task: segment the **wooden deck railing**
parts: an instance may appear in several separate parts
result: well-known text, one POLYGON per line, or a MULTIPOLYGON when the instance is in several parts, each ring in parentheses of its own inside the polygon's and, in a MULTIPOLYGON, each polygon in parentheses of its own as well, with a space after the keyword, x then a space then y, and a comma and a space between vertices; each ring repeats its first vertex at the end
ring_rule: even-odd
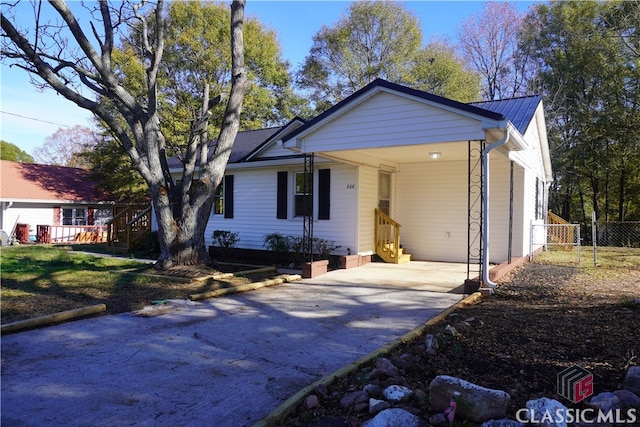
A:
POLYGON ((63 243, 100 243, 107 242, 107 226, 85 225, 61 225, 37 225, 36 241, 39 243, 58 244, 63 243))
POLYGON ((547 227, 547 241, 551 243, 562 244, 566 244, 568 248, 572 248, 575 241, 575 227, 571 226, 564 227, 564 225, 569 225, 570 223, 551 211, 548 211, 547 220, 547 224, 551 226, 547 227))
POLYGON ((384 261, 391 263, 398 263, 401 255, 402 255, 400 247, 400 229, 401 225, 386 214, 377 208, 375 210, 375 228, 374 230, 376 254, 381 257, 384 261))
POLYGON ((151 205, 132 205, 130 206, 121 207, 112 220, 106 223, 107 229, 107 241, 109 245, 119 244, 126 247, 131 250, 136 240, 151 230, 151 205))

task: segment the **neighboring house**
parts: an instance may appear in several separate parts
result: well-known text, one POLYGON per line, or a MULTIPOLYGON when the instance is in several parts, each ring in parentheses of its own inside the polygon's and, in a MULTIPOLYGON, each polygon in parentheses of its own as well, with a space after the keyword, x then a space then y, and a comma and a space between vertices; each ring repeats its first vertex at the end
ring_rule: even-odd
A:
MULTIPOLYGON (((37 232, 37 226, 69 226, 68 231, 74 232, 71 236, 76 235, 81 228, 71 229, 74 227, 103 225, 112 218, 114 202, 110 196, 97 189, 96 183, 90 179, 88 170, 66 167, 6 161, 0 161, 0 229, 9 236, 18 223, 26 229, 30 240, 34 240, 37 232)), ((58 228, 51 237, 55 240, 57 236, 62 238, 62 227, 58 228)), ((65 239, 70 238, 66 232, 65 239)))
MULTIPOLYGON (((538 96, 470 104, 465 104, 381 80, 376 80, 310 121, 296 119, 281 127, 239 133, 205 234, 208 243, 214 230, 237 232, 240 238, 238 248, 264 250, 263 237, 270 232, 301 236, 308 220, 312 218, 313 236, 335 241, 340 247, 335 254, 368 257, 375 254, 390 262, 402 262, 402 251, 392 251, 393 237, 399 223, 399 237, 403 250, 417 260, 460 262, 471 264, 501 263, 511 257, 522 257, 540 248, 531 247, 531 225, 544 222, 549 184, 552 177, 542 101, 538 96), (314 170, 312 191, 305 191, 303 181, 305 168, 314 170), (304 198, 313 199, 312 217, 305 211, 304 198), (483 164, 489 173, 482 175, 483 164)), ((177 175, 180 170, 178 160, 171 158, 170 165, 177 175)))

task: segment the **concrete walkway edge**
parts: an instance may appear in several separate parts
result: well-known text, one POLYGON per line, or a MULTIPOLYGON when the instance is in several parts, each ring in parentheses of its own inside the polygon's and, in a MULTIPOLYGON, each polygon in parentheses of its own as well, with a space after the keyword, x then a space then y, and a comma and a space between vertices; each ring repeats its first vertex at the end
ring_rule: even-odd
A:
POLYGON ((400 345, 414 340, 422 335, 427 328, 441 321, 455 311, 460 308, 477 303, 484 295, 480 292, 476 292, 467 297, 443 311, 420 326, 402 336, 370 353, 343 367, 305 387, 285 401, 264 418, 253 425, 253 427, 270 427, 282 422, 286 416, 310 394, 317 387, 321 385, 328 386, 336 380, 344 377, 355 371, 361 366, 369 362, 382 355, 389 353, 400 345))

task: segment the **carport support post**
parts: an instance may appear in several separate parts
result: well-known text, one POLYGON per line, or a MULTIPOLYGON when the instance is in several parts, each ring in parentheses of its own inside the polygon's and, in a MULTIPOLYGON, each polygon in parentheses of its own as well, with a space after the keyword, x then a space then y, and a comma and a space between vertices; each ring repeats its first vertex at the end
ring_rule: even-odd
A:
POLYGON ((489 197, 490 193, 489 188, 489 154, 491 150, 505 144, 509 137, 508 123, 504 123, 504 135, 500 140, 487 146, 484 150, 483 163, 483 172, 484 184, 483 189, 484 193, 483 204, 483 227, 482 276, 483 285, 491 289, 495 289, 497 284, 490 280, 489 273, 489 197))
POLYGON ((305 206, 303 220, 303 262, 313 262, 313 212, 314 208, 313 197, 313 189, 314 157, 314 153, 304 154, 304 181, 302 190, 304 199, 305 206))

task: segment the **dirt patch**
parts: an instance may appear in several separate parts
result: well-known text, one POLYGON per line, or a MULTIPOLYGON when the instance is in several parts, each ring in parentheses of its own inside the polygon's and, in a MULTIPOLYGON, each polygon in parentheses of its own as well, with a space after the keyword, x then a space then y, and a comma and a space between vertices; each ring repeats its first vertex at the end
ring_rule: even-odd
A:
MULTIPOLYGON (((438 375, 456 376, 482 386, 507 391, 512 397, 509 414, 512 419, 528 400, 544 396, 568 402, 556 393, 556 380, 558 372, 577 364, 594 374, 595 393, 619 389, 629 365, 640 365, 640 266, 637 262, 605 270, 590 269, 586 271, 576 266, 538 262, 521 267, 503 279, 495 294, 474 305, 458 310, 443 321, 427 330, 424 336, 414 342, 404 345, 386 356, 400 367, 404 384, 413 390, 421 390, 417 395, 423 397, 403 406, 426 420, 430 414, 428 391, 431 380, 438 375), (439 348, 434 356, 426 353, 425 336, 430 333, 438 335, 439 348), (461 329, 453 336, 445 332, 445 328, 467 319, 470 327, 461 329)), ((351 391, 362 390, 364 385, 371 382, 367 377, 373 368, 373 363, 330 385, 319 394, 320 406, 309 410, 301 403, 281 425, 292 426, 308 426, 327 416, 341 417, 349 426, 356 426, 373 417, 365 410, 361 413, 341 408, 340 399, 351 391)))

